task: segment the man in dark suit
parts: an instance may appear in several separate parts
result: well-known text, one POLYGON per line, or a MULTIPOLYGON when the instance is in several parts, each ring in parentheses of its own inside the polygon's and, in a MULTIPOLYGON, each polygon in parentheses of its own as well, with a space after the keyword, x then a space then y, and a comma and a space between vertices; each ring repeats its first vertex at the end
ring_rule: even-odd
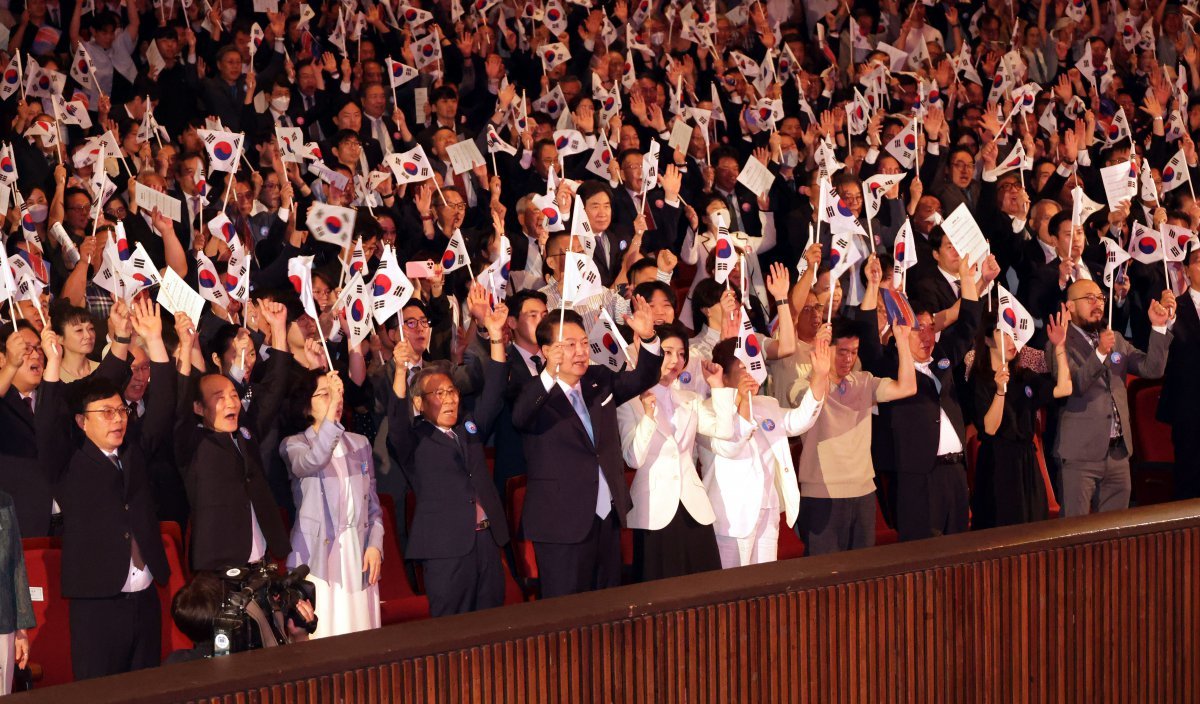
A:
POLYGON ((760 237, 763 233, 763 226, 760 214, 759 199, 747 188, 736 181, 742 169, 742 162, 733 150, 724 148, 713 151, 714 173, 712 191, 722 196, 730 206, 732 222, 730 226, 731 231, 741 231, 753 237, 760 237))
POLYGON ((1196 399, 1200 398, 1200 374, 1195 373, 1200 367, 1200 247, 1192 240, 1184 262, 1189 286, 1187 292, 1178 299, 1172 337, 1164 375, 1164 380, 1156 419, 1172 426, 1172 437, 1175 461, 1174 472, 1174 495, 1176 499, 1200 498, 1200 425, 1196 421, 1196 399))
POLYGON ((0 490, 12 496, 23 537, 45 536, 50 534, 53 493, 51 485, 38 468, 34 413, 38 388, 42 381, 44 365, 38 334, 28 322, 20 320, 16 331, 6 325, 3 334, 6 355, 4 367, 0 369, 0 437, 0 490))
POLYGON ((69 410, 64 385, 59 378, 63 345, 51 329, 42 334, 47 363, 36 414, 39 459, 48 479, 54 486, 64 513, 62 592, 69 600, 73 675, 78 680, 155 666, 160 662, 161 609, 155 583, 165 584, 170 573, 159 530, 147 460, 169 436, 175 391, 173 366, 162 340, 162 326, 157 306, 145 301, 133 306, 132 327, 145 342, 155 382, 147 400, 148 414, 138 422, 131 422, 120 386, 101 376, 92 376, 79 383, 79 401, 69 410), (73 422, 83 431, 83 443, 65 441, 64 434, 73 422))
POLYGON ((581 199, 595 238, 595 248, 592 254, 602 283, 606 287, 611 287, 621 270, 623 260, 634 239, 635 229, 646 225, 634 222, 626 226, 619 225, 614 219, 613 204, 613 193, 608 184, 600 181, 591 180, 583 183, 577 191, 577 196, 581 199))
MULTIPOLYGON (((285 558, 290 551, 290 541, 265 476, 257 434, 240 425, 243 410, 242 402, 232 381, 221 373, 199 376, 192 385, 195 392, 182 399, 177 412, 176 443, 177 462, 183 474, 192 511, 191 563, 194 570, 214 570, 260 562, 269 553, 276 558, 285 558)), ((260 398, 285 395, 291 358, 287 350, 286 307, 281 303, 264 300, 259 305, 259 314, 270 324, 272 359, 279 363, 270 365, 270 376, 263 379, 263 392, 256 395, 255 404, 277 405, 277 400, 260 398)))
MULTIPOLYGON (((1167 325, 1175 305, 1174 296, 1168 291, 1163 292, 1161 301, 1152 301, 1148 313, 1153 328, 1147 353, 1136 349, 1120 334, 1106 327, 1105 308, 1106 300, 1099 286, 1094 281, 1078 280, 1067 290, 1067 307, 1072 323, 1067 333, 1067 350, 1073 386, 1073 393, 1060 408, 1058 432, 1055 451, 1061 462, 1063 515, 1067 517, 1128 508, 1131 491, 1129 456, 1132 448, 1131 423, 1125 380, 1129 372, 1148 379, 1163 375, 1171 340, 1167 325)), ((1048 350, 1049 372, 1053 377, 1057 364, 1054 354, 1048 350)))
POLYGON ((500 550, 509 540, 501 499, 490 479, 483 446, 502 407, 507 371, 502 333, 508 310, 502 303, 485 314, 484 322, 490 337, 490 360, 483 362, 483 388, 472 415, 460 414, 460 391, 453 382, 449 365, 443 362, 428 364, 413 378, 410 392, 405 366, 418 358, 407 341, 399 341, 392 352, 396 361, 392 398, 389 404, 389 439, 397 458, 415 493, 417 504, 406 552, 408 558, 421 561, 432 616, 469 612, 503 605, 505 582, 500 550))
MULTIPOLYGON (((968 525, 968 490, 964 463, 965 426, 954 380, 956 370, 973 345, 981 314, 975 280, 975 267, 967 267, 964 258, 959 270, 963 296, 957 321, 942 332, 940 340, 935 339, 932 308, 926 303, 914 302, 917 324, 911 331, 910 345, 917 372, 917 394, 881 406, 881 424, 891 428, 897 486, 897 528, 901 540, 912 540, 965 531, 968 525)), ((867 334, 860 338, 860 357, 864 369, 877 376, 894 378, 898 371, 898 353, 894 346, 882 347, 876 334, 867 334)), ((857 309, 854 316, 872 332, 878 328, 877 315, 873 305, 869 310, 857 309)))
POLYGON ((254 126, 255 111, 253 105, 253 90, 249 89, 242 72, 243 64, 240 51, 236 46, 228 45, 219 50, 216 56, 217 76, 201 80, 201 101, 206 115, 211 115, 219 118, 226 129, 235 132, 242 132, 254 126))
MULTIPOLYGON (((915 275, 911 273, 908 285, 909 297, 915 302, 919 302, 933 312, 939 328, 951 325, 960 313, 959 302, 962 297, 963 284, 960 272, 963 259, 941 227, 937 225, 930 233, 929 242, 933 250, 932 256, 937 268, 924 269, 915 275)), ((1000 273, 994 257, 989 255, 983 262, 975 262, 982 273, 980 287, 986 287, 1000 273)))
POLYGON ((528 471, 528 486, 523 518, 524 534, 534 545, 543 598, 620 585, 621 561, 619 532, 632 505, 624 476, 616 408, 653 386, 659 377, 662 355, 647 303, 637 300, 628 324, 641 343, 636 370, 616 373, 601 365, 589 365, 589 343, 581 317, 573 311, 547 316, 537 328, 537 339, 548 366, 524 387, 513 408, 513 426, 523 434, 528 471))
POLYGON ((644 215, 646 232, 644 236, 642 250, 646 252, 654 252, 666 248, 677 251, 678 226, 682 211, 679 196, 682 178, 678 169, 670 165, 659 179, 661 186, 652 189, 646 194, 644 211, 641 207, 643 199, 641 195, 644 181, 643 166, 645 156, 637 150, 626 150, 618 155, 622 177, 622 185, 616 189, 613 220, 622 229, 632 229, 637 216, 644 215))

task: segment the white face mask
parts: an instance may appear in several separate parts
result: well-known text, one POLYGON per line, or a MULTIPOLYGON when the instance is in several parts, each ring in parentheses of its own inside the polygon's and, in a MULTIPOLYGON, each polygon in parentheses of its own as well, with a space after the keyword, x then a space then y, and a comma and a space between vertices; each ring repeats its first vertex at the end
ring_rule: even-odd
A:
POLYGON ((35 223, 40 223, 45 222, 48 216, 48 205, 32 205, 27 209, 30 216, 35 223))
POLYGON ((709 216, 709 220, 713 227, 714 231, 715 231, 718 221, 723 214, 724 222, 732 223, 733 222, 730 214, 728 210, 723 208, 712 212, 709 216))
POLYGON ((271 99, 270 104, 273 110, 282 113, 286 113, 290 105, 290 96, 283 96, 281 97, 276 97, 271 99))
POLYGON ((795 150, 788 150, 783 152, 782 157, 782 165, 787 168, 795 168, 799 162, 799 153, 795 150))
POLYGON ((236 7, 222 10, 221 14, 222 22, 226 27, 231 26, 236 17, 237 12, 236 7))

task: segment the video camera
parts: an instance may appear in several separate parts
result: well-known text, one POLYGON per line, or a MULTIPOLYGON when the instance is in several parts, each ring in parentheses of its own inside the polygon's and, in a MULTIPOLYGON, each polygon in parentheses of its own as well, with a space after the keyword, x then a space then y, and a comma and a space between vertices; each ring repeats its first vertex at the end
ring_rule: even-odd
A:
POLYGON ((272 647, 293 642, 286 623, 290 620, 310 634, 316 630, 317 616, 308 621, 297 609, 297 603, 302 600, 314 601, 315 586, 306 580, 310 570, 307 565, 301 565, 285 574, 280 574, 275 564, 266 563, 255 566, 228 569, 220 575, 225 587, 225 597, 214 619, 214 657, 265 647, 272 647))

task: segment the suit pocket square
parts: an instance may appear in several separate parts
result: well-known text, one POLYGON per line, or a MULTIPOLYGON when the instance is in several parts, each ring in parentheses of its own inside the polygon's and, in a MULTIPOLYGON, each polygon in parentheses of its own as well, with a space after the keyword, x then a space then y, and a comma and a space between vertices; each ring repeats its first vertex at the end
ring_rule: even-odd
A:
POLYGON ((607 405, 612 402, 613 396, 611 393, 602 401, 601 406, 603 406, 607 405))

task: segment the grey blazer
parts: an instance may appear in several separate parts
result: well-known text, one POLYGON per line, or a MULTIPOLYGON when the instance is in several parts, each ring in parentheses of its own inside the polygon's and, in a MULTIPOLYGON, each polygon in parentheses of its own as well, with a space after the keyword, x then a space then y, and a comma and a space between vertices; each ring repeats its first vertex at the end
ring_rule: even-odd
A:
POLYGON ((329 565, 338 565, 335 552, 338 548, 337 538, 346 526, 335 526, 333 508, 345 502, 344 485, 329 468, 335 448, 340 438, 346 452, 346 460, 350 470, 350 490, 360 507, 359 520, 355 525, 362 548, 374 547, 383 552, 383 520, 377 493, 371 446, 366 437, 345 431, 340 424, 323 422, 318 432, 310 427, 303 433, 290 436, 282 442, 280 450, 292 477, 293 492, 297 513, 291 536, 293 550, 288 559, 289 568, 306 563, 314 576, 326 581, 339 582, 343 575, 331 574, 329 565))
POLYGON ((10 495, 0 491, 0 634, 8 634, 20 629, 30 629, 36 627, 15 507, 10 495))
MULTIPOLYGON (((1074 461, 1101 461, 1107 456, 1112 419, 1113 401, 1120 415, 1124 439, 1128 450, 1132 451, 1131 424, 1125 381, 1127 372, 1148 378, 1162 377, 1172 334, 1151 333, 1147 353, 1136 349, 1119 332, 1112 352, 1102 362, 1086 334, 1074 325, 1070 325, 1067 334, 1067 352, 1074 392, 1060 407, 1059 417, 1060 421, 1055 452, 1060 459, 1074 461)), ((1055 352, 1048 345, 1046 352, 1052 378, 1056 372, 1055 352)))

